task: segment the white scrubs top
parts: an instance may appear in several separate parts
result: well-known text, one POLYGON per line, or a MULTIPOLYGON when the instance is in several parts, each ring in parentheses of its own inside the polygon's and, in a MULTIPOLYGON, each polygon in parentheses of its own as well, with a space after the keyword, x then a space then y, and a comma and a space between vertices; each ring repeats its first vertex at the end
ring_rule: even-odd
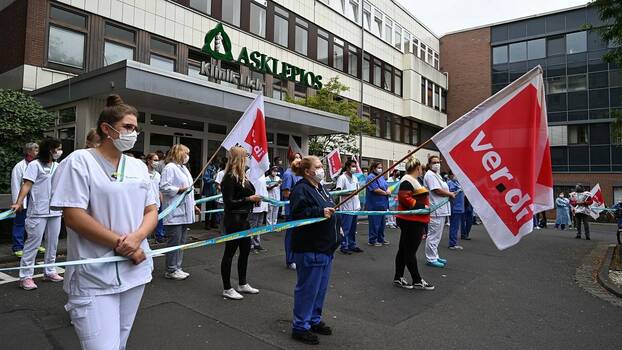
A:
MULTIPOLYGON (((281 192, 280 185, 278 185, 269 190, 268 190, 270 198, 281 201, 280 200, 281 192)), ((281 181, 281 179, 278 175, 273 178, 274 177, 270 176, 267 179, 268 182, 276 182, 281 181)), ((270 184, 273 186, 274 184, 275 183, 270 184)))
POLYGON ((427 187, 430 193, 430 204, 435 205, 445 200, 447 203, 431 213, 431 216, 435 217, 450 216, 451 214, 451 209, 450 204, 447 200, 448 197, 440 196, 433 192, 436 189, 442 189, 449 192, 448 184, 437 174, 431 170, 428 170, 424 176, 424 186, 427 187))
MULTIPOLYGON (((264 197, 269 197, 267 186, 267 178, 262 173, 261 177, 251 181, 255 189, 255 194, 264 197)), ((268 211, 268 202, 262 201, 253 206, 253 213, 260 213, 268 211)), ((250 174, 250 170, 246 172, 247 176, 250 174)))
MULTIPOLYGON (((123 155, 116 170, 94 149, 76 150, 61 162, 52 180, 53 195, 50 206, 60 208, 82 208, 105 227, 120 235, 124 235, 136 231, 143 221, 145 207, 155 204, 155 195, 151 187, 147 166, 139 160, 123 155)), ((113 263, 67 266, 65 276, 64 289, 69 295, 82 296, 89 296, 121 293, 134 287, 148 283, 152 278, 153 262, 151 256, 136 266, 130 261, 113 263)), ((86 239, 67 226, 67 260, 74 260, 114 256, 114 250, 86 239)), ((141 242, 140 247, 146 252, 151 251, 146 239, 141 242)))
POLYGON ((27 211, 27 217, 54 217, 61 216, 62 212, 59 210, 50 210, 50 202, 52 190, 52 177, 59 165, 56 161, 49 164, 42 164, 38 159, 29 163, 23 175, 23 179, 33 182, 32 187, 28 195, 30 204, 27 211))
MULTIPOLYGON (((11 187, 12 203, 16 203, 21 187, 23 183, 23 176, 29 162, 23 159, 15 165, 12 170, 11 175, 11 187)), ((25 198, 23 202, 23 208, 26 209, 27 207, 27 198, 25 198)))
MULTIPOLYGON (((178 193, 179 188, 192 186, 193 180, 191 175, 186 166, 171 162, 166 165, 162 171, 159 188, 163 195, 163 208, 169 207, 175 200, 178 196, 183 195, 178 193)), ((194 206, 195 207, 194 193, 189 193, 176 209, 171 212, 170 214, 163 218, 163 225, 193 224, 195 220, 194 206)))
MULTIPOLYGON (((342 173, 337 179, 336 188, 340 188, 342 190, 354 190, 358 189, 358 182, 354 175, 350 176, 349 177, 346 173, 342 173)), ((341 206, 341 210, 348 211, 356 211, 360 210, 361 206, 359 197, 360 196, 356 195, 346 202, 341 206)), ((345 196, 341 197, 345 199, 345 196)))
POLYGON ((161 205, 159 191, 159 186, 161 178, 161 177, 160 173, 155 170, 152 171, 154 172, 149 173, 150 177, 151 183, 152 188, 155 194, 156 201, 156 205, 159 209, 161 205))
MULTIPOLYGON (((224 177, 224 173, 225 173, 224 169, 219 171, 218 171, 215 179, 215 183, 216 183, 220 186, 224 177)), ((221 198, 217 199, 217 203, 224 204, 223 200, 224 199, 221 198)), ((219 191, 219 194, 221 194, 221 191, 219 191)))

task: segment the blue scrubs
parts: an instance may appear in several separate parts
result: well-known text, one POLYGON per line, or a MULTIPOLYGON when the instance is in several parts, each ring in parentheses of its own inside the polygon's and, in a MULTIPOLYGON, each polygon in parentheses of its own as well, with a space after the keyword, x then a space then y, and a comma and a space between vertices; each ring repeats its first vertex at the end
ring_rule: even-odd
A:
MULTIPOLYGON (((386 191, 389 186, 383 176, 369 185, 366 190, 366 206, 369 211, 384 211, 388 210, 389 201, 388 196, 376 194, 373 190, 380 189, 386 191)), ((374 215, 372 216, 368 216, 369 226, 369 232, 368 241, 370 244, 379 243, 384 243, 385 215, 374 215)), ((374 179, 376 175, 370 174, 367 178, 367 183, 374 179)))
MULTIPOLYGON (((300 176, 296 176, 290 168, 288 168, 283 175, 281 187, 281 191, 287 190, 291 192, 293 187, 301 178, 300 176)), ((294 229, 287 229, 286 232, 284 242, 286 264, 288 266, 295 262, 294 259, 294 255, 291 246, 291 236, 294 229)), ((291 220, 289 215, 290 209, 290 204, 285 205, 284 212, 287 221, 291 220)), ((280 197, 284 199, 283 195, 280 197)))
POLYGON ((317 325, 321 320, 321 316, 331 271, 333 256, 326 253, 306 252, 304 253, 294 253, 294 259, 297 266, 297 283, 294 292, 294 311, 293 330, 303 332, 310 329, 311 325, 317 325))
POLYGON ((451 214, 450 218, 449 241, 449 245, 450 247, 458 245, 458 229, 461 229, 465 210, 464 196, 464 192, 460 191, 461 187, 458 181, 454 180, 451 180, 447 182, 450 192, 457 192, 455 198, 451 202, 451 214))
POLYGON ((13 222, 12 233, 12 251, 15 252, 19 251, 23 251, 24 247, 25 232, 25 228, 26 210, 24 209, 19 212, 15 214, 15 217, 13 222))

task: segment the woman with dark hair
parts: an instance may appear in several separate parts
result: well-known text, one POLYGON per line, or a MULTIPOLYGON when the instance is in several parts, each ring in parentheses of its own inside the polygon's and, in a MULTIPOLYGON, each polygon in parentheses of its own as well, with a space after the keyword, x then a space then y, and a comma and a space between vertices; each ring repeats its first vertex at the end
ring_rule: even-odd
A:
MULTIPOLYGON (((221 184, 224 206, 224 216, 223 223, 225 234, 229 234, 249 229, 249 216, 255 204, 261 202, 261 197, 255 194, 255 188, 246 175, 247 153, 243 147, 232 147, 229 151, 230 155, 221 184)), ((240 293, 256 294, 260 291, 247 284, 246 277, 248 258, 251 247, 251 237, 245 237, 225 242, 225 248, 221 264, 221 273, 224 289, 222 294, 226 298, 235 300, 244 299, 240 293), (239 247, 240 251, 237 264, 239 285, 237 291, 231 287, 230 279, 232 260, 239 247)))
MULTIPOLYGON (((343 231, 344 237, 341 245, 340 252, 346 255, 350 255, 354 252, 359 253, 364 251, 356 245, 356 240, 357 220, 358 216, 354 215, 342 215, 339 220, 343 231)), ((342 170, 342 174, 338 177, 335 190, 344 190, 355 191, 358 187, 358 182, 354 175, 357 171, 357 161, 349 158, 345 163, 342 170)), ((360 200, 358 195, 351 198, 340 207, 341 210, 354 211, 360 210, 360 200)), ((345 200, 345 195, 340 198, 345 200)))
MULTIPOLYGON (((39 145, 38 159, 29 163, 23 175, 23 183, 16 202, 10 208, 16 211, 22 210, 24 198, 28 195, 29 201, 25 223, 25 228, 28 235, 24 247, 24 252, 19 265, 25 269, 20 269, 20 287, 26 290, 32 290, 38 288, 33 279, 35 259, 44 235, 46 236, 45 256, 44 260, 46 264, 55 262, 58 241, 61 225, 61 211, 50 209, 50 200, 52 192, 52 177, 59 166, 56 161, 62 156, 62 145, 59 139, 46 138, 39 145)), ((44 280, 59 282, 63 280, 54 267, 45 269, 44 280)))
POLYGON ((302 178, 293 188, 290 198, 291 204, 290 217, 294 220, 323 217, 329 219, 304 226, 295 227, 292 236, 292 246, 297 275, 297 282, 294 292, 294 301, 292 338, 307 344, 319 344, 319 339, 314 333, 324 335, 332 335, 332 330, 321 319, 324 301, 328 287, 334 252, 340 244, 341 237, 338 233, 338 223, 334 215, 335 211, 332 199, 320 183, 324 178, 324 170, 321 162, 316 156, 308 156, 295 163, 292 169, 302 178))
POLYGON ((450 192, 448 184, 444 181, 440 174, 441 161, 438 155, 432 155, 428 157, 428 170, 424 176, 424 180, 423 184, 430 192, 430 203, 433 205, 439 205, 447 200, 446 204, 442 205, 431 213, 430 221, 428 225, 426 244, 426 265, 441 268, 445 267, 447 260, 440 257, 438 253, 438 246, 441 240, 444 227, 447 219, 450 215, 451 211, 451 206, 447 198, 454 199, 456 193, 450 192))
POLYGON ((97 121, 97 132, 102 142, 95 148, 74 151, 60 164, 52 182, 54 190, 51 202, 52 208, 62 208, 67 230, 67 261, 117 256, 127 256, 128 261, 114 263, 70 266, 66 268, 64 289, 68 295, 68 303, 64 306, 68 312, 83 349, 125 349, 126 345, 143 293, 145 284, 151 282, 153 266, 152 258, 144 253, 150 250, 146 237, 153 232, 157 222, 156 195, 151 186, 147 166, 140 160, 122 155, 134 146, 138 136, 137 109, 124 103, 118 95, 110 95, 97 121))
MULTIPOLYGON (((148 170, 150 177, 152 188, 155 194, 156 198, 156 205, 158 209, 159 214, 162 210, 162 195, 159 190, 159 186, 161 178, 160 173, 156 169, 159 165, 161 161, 156 153, 149 153, 146 157, 146 162, 148 170)), ((155 230, 155 238, 157 243, 163 243, 165 240, 165 235, 163 221, 164 220, 160 219, 155 230)))
MULTIPOLYGON (((383 167, 381 162, 373 162, 370 167, 370 173, 367 177, 367 181, 372 183, 366 188, 366 204, 367 210, 374 211, 384 211, 388 210, 390 192, 388 190, 388 184, 384 177, 381 177, 376 180, 371 182, 375 177, 383 172, 383 167)), ((369 225, 368 245, 373 246, 380 246, 387 245, 390 243, 384 238, 385 224, 385 215, 372 215, 368 217, 369 225)))

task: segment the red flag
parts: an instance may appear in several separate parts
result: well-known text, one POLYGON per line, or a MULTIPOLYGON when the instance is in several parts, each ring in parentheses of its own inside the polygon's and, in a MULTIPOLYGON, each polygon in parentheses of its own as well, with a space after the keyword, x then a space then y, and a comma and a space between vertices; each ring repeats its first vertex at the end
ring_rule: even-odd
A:
POLYGON ((445 157, 450 168, 460 181, 466 194, 483 223, 496 246, 501 250, 513 245, 533 230, 533 214, 553 208, 553 187, 545 97, 542 73, 542 69, 538 66, 502 90, 479 105, 433 137, 434 142, 445 157))
POLYGON ((599 217, 601 212, 606 208, 604 198, 599 184, 596 184, 590 192, 592 196, 592 201, 594 202, 590 206, 590 214, 595 220, 599 217))
POLYGON ((302 151, 291 134, 290 136, 289 134, 288 156, 288 160, 293 160, 296 153, 298 153, 301 155, 303 154, 302 151))
POLYGON ((339 153, 339 149, 337 148, 329 153, 327 156, 328 165, 329 169, 329 174, 331 178, 333 178, 338 175, 342 168, 341 157, 339 153))

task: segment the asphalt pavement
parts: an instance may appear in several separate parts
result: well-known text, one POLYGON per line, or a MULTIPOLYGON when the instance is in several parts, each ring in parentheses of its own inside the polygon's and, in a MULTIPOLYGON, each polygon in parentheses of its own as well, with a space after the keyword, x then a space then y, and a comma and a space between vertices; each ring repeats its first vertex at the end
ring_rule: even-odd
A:
MULTIPOLYGON (((449 261, 445 269, 423 266, 423 246, 418 253, 421 275, 436 286, 436 291, 416 291, 397 288, 392 285, 399 230, 387 230, 387 238, 392 244, 384 247, 371 247, 366 244, 367 223, 360 221, 358 240, 365 252, 348 256, 336 253, 323 320, 335 330, 333 336, 321 336, 321 344, 315 347, 299 344, 290 338, 295 271, 285 269, 282 233, 263 235, 263 244, 268 251, 251 255, 248 272, 248 282, 260 290, 260 294, 247 296, 241 302, 221 298, 220 262, 223 246, 193 249, 185 252, 184 270, 192 274, 186 281, 172 281, 163 278, 163 258, 155 258, 154 281, 147 286, 128 344, 129 349, 393 349, 621 349, 622 309, 609 299, 595 296, 577 282, 577 273, 595 251, 615 241, 615 229, 609 225, 593 225, 592 241, 574 239, 574 232, 547 229, 535 231, 516 246, 499 252, 481 226, 473 226, 472 241, 463 241, 464 251, 447 250, 447 228, 440 246, 440 254, 449 261)), ((0 284, 0 337, 3 349, 79 349, 79 344, 63 306, 67 299, 60 285, 39 281, 39 289, 28 292, 18 289, 15 282, 0 284)), ((237 275, 234 263, 233 278, 237 275)))

